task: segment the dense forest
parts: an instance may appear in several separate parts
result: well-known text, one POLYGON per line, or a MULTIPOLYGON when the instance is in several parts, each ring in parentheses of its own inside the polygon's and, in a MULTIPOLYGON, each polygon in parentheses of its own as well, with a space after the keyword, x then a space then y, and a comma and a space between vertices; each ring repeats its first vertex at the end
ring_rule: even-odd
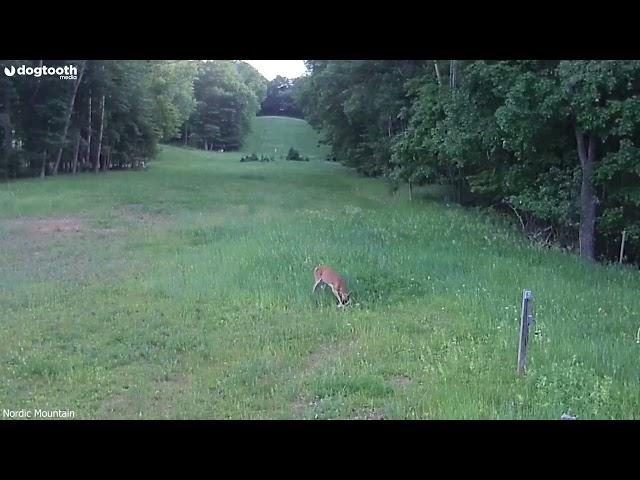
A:
POLYGON ((121 168, 136 168, 153 157, 160 142, 176 142, 203 149, 237 149, 266 94, 267 80, 248 64, 238 61, 149 61, 129 60, 113 61, 91 60, 58 61, 0 60, 0 71, 17 72, 23 70, 23 74, 3 75, 0 79, 0 178, 7 179, 28 176, 44 176, 85 171, 102 171, 121 168), (75 74, 68 78, 55 74, 55 69, 75 67, 75 74))
POLYGON ((448 186, 452 199, 466 205, 489 207, 508 212, 531 238, 545 245, 558 244, 577 251, 587 260, 618 260, 624 235, 626 261, 640 261, 640 61, 459 61, 307 60, 310 75, 302 78, 297 97, 309 122, 322 132, 336 159, 365 175, 386 177, 393 184, 408 183, 410 193, 414 185, 439 184, 448 186))

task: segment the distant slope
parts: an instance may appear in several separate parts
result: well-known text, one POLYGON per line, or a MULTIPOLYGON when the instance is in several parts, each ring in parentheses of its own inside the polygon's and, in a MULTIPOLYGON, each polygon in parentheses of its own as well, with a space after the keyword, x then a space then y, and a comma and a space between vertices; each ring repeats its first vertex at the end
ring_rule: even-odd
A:
POLYGON ((307 156, 312 160, 323 160, 329 152, 328 146, 318 146, 319 136, 306 121, 294 118, 271 116, 255 117, 251 131, 245 140, 242 151, 248 153, 265 154, 269 155, 286 156, 288 151, 292 147, 299 151, 303 156, 307 156))

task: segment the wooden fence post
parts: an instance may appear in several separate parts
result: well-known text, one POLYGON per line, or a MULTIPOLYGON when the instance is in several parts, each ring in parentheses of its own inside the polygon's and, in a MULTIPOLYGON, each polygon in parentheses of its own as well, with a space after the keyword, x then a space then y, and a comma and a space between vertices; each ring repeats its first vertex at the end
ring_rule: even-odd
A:
POLYGON ((533 295, 531 290, 523 290, 522 305, 521 321, 519 339, 517 370, 518 374, 525 374, 525 369, 529 332, 529 328, 533 320, 532 309, 533 295))

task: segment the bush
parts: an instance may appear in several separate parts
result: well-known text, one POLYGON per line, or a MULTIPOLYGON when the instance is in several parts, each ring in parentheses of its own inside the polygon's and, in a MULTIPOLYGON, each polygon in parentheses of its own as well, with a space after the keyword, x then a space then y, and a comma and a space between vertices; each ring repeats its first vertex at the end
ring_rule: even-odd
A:
POLYGON ((264 155, 262 155, 259 157, 254 153, 249 156, 245 156, 240 159, 240 162, 266 162, 275 161, 275 158, 264 155))
POLYGON ((286 159, 292 161, 309 161, 309 157, 302 157, 299 152, 292 147, 291 147, 289 151, 286 159))
POLYGON ((256 154, 254 153, 249 156, 245 156, 240 159, 240 162, 250 162, 257 161, 259 160, 256 154))

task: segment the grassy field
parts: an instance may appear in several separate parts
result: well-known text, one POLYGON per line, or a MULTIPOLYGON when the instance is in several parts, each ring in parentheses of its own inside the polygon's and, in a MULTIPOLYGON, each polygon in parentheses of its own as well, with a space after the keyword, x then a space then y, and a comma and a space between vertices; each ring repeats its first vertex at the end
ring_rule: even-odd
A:
POLYGON ((239 163, 242 153, 214 153, 165 147, 147 171, 68 176, 0 184, 0 409, 74 409, 77 419, 377 419, 556 419, 569 410, 580 418, 636 419, 640 417, 640 345, 635 341, 640 324, 639 273, 636 269, 585 265, 574 255, 527 246, 514 225, 421 196, 409 204, 405 190, 392 196, 380 180, 361 178, 340 165, 324 162, 314 133, 300 120, 262 118, 244 150, 249 153, 294 147, 315 160, 310 162, 239 163), (515 373, 521 295, 523 287, 534 290, 537 333, 531 338, 528 375, 520 379, 515 373), (327 262, 346 276, 353 293, 351 307, 338 310, 329 289, 312 294, 314 266, 327 262))
POLYGON ((324 160, 330 150, 325 146, 318 146, 319 138, 304 120, 284 117, 268 116, 256 117, 251 131, 243 143, 243 150, 250 153, 262 154, 284 160, 290 148, 293 147, 311 160, 324 160))

